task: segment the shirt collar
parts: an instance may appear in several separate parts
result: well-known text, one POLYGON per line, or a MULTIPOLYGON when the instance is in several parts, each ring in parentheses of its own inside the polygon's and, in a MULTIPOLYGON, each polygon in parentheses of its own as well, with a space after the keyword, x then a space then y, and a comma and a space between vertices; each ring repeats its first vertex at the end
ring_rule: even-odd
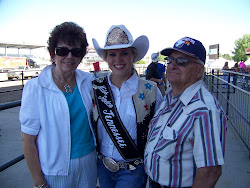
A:
POLYGON ((191 101, 194 96, 198 91, 201 87, 202 83, 202 81, 200 80, 190 86, 185 90, 183 92, 179 98, 185 106, 191 101))
MULTIPOLYGON (((135 71, 134 74, 127 80, 123 82, 122 87, 126 86, 125 87, 135 91, 137 91, 138 87, 138 77, 135 71)), ((117 87, 111 83, 110 77, 112 73, 111 72, 108 76, 108 82, 111 87, 117 87)))

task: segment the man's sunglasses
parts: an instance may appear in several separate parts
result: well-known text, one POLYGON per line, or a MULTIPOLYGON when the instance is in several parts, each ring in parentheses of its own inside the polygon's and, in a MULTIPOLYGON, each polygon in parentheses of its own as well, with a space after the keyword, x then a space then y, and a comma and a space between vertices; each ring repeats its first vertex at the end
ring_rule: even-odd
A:
POLYGON ((71 53, 74 57, 82 57, 86 54, 85 53, 84 49, 80 48, 75 48, 71 49, 71 50, 65 47, 57 47, 55 50, 55 54, 59 56, 67 56, 69 53, 70 51, 71 53))
POLYGON ((171 56, 169 56, 164 59, 167 60, 167 64, 169 65, 175 61, 178 66, 182 66, 185 67, 188 63, 189 62, 193 62, 198 64, 202 64, 203 63, 191 61, 187 59, 182 57, 176 58, 176 59, 171 56))

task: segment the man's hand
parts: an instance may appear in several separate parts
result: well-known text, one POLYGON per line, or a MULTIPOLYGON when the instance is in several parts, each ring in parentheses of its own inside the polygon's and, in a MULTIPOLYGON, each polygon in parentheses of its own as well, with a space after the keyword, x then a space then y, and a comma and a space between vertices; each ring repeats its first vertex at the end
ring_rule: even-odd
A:
POLYGON ((194 180, 194 182, 192 188, 214 188, 218 180, 222 173, 222 167, 220 166, 212 166, 210 167, 205 167, 199 168, 194 180))

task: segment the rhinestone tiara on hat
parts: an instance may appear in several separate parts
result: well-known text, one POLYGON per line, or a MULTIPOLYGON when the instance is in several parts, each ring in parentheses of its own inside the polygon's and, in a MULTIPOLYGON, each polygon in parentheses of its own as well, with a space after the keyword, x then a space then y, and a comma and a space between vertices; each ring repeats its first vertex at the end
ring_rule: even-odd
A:
POLYGON ((127 34, 120 28, 116 27, 112 29, 109 33, 107 37, 107 40, 106 45, 109 46, 114 45, 125 44, 129 44, 129 40, 127 34))

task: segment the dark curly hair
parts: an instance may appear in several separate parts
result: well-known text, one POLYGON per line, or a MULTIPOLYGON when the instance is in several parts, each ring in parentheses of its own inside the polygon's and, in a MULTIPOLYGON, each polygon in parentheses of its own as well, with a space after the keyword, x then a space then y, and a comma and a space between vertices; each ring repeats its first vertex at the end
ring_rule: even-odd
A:
POLYGON ((61 42, 63 42, 67 44, 67 45, 74 46, 80 43, 81 48, 85 50, 84 51, 83 57, 86 53, 86 52, 88 44, 85 31, 84 31, 82 27, 73 22, 65 22, 59 25, 58 25, 53 29, 47 42, 48 46, 48 50, 49 52, 51 57, 54 57, 55 55, 55 48, 56 48, 58 43, 61 42))

